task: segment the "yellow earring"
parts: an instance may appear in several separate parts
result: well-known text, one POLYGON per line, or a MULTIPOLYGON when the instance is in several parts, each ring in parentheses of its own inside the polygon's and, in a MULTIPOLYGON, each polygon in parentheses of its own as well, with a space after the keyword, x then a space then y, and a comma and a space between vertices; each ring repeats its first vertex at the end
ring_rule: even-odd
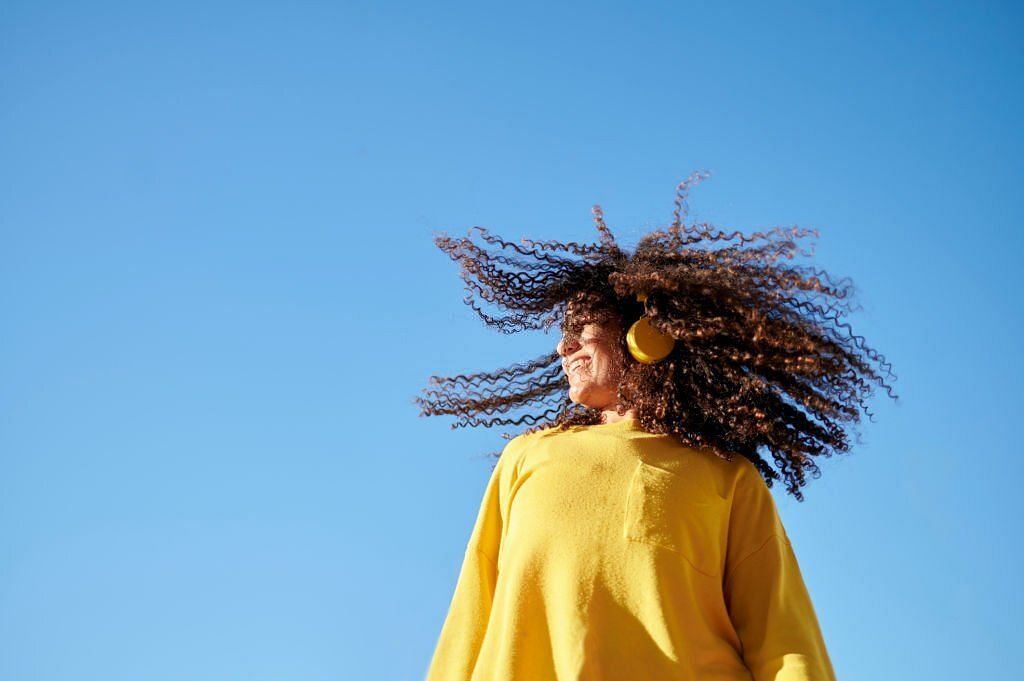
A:
MULTIPOLYGON (((651 326, 647 317, 643 316, 632 324, 626 335, 627 344, 631 355, 638 361, 645 364, 651 364, 661 361, 670 354, 675 344, 674 338, 657 330, 651 326)), ((639 293, 636 298, 640 302, 644 302, 648 296, 644 293, 639 293)))

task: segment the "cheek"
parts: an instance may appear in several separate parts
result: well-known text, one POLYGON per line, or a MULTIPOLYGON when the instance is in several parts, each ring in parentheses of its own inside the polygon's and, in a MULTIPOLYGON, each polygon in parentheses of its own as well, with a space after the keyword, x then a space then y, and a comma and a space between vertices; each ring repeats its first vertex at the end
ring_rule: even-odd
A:
POLYGON ((617 383, 621 373, 621 367, 614 357, 610 356, 603 356, 599 362, 595 364, 595 370, 594 374, 596 379, 603 383, 617 383))

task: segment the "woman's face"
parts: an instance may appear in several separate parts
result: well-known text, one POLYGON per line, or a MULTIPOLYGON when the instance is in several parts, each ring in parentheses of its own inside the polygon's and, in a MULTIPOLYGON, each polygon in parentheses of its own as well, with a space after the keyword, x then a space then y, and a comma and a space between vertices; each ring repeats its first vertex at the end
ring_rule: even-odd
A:
POLYGON ((613 322, 586 324, 579 333, 565 333, 556 349, 562 360, 562 367, 570 383, 569 397, 575 403, 594 409, 610 410, 616 407, 618 386, 623 372, 624 358, 619 340, 619 325, 613 322))

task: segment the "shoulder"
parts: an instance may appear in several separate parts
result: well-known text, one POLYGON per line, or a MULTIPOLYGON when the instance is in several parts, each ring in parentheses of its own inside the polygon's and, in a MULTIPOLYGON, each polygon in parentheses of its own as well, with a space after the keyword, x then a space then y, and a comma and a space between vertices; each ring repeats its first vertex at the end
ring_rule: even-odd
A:
POLYGON ((503 449, 499 458, 499 464, 506 467, 518 466, 527 450, 541 437, 552 432, 551 428, 523 433, 516 435, 505 444, 503 449))
MULTIPOLYGON (((760 476, 753 463, 739 454, 733 454, 730 459, 718 451, 705 447, 694 447, 674 442, 669 445, 669 451, 662 454, 662 460, 668 459, 667 466, 670 470, 693 480, 702 487, 713 492, 722 500, 734 502, 737 496, 748 496, 751 488, 761 483, 760 476)), ((656 449, 655 442, 649 449, 656 449)))
POLYGON ((763 545, 774 535, 789 545, 790 541, 772 492, 755 464, 745 457, 737 456, 737 472, 732 495, 732 504, 736 522, 745 526, 749 535, 747 543, 752 547, 763 545))
POLYGON ((723 454, 708 448, 696 448, 693 455, 702 465, 721 487, 724 496, 732 498, 738 496, 746 496, 763 492, 767 493, 768 489, 755 464, 747 458, 739 454, 734 453, 728 458, 723 454))
POLYGON ((554 437, 563 436, 571 433, 574 429, 562 430, 556 426, 548 426, 521 433, 513 437, 506 445, 506 451, 518 451, 526 448, 536 442, 554 437))
POLYGON ((678 445, 673 447, 676 461, 672 465, 680 473, 694 480, 702 488, 713 492, 722 501, 741 513, 747 508, 753 507, 762 512, 773 505, 773 498, 769 489, 756 465, 744 456, 734 453, 729 457, 719 451, 705 447, 694 447, 678 445))

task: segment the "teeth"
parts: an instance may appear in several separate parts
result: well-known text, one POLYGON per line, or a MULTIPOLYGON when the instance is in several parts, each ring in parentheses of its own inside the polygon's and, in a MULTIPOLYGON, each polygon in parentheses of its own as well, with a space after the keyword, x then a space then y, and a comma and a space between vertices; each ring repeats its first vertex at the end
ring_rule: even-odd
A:
POLYGON ((576 360, 570 367, 570 373, 577 372, 586 364, 585 360, 576 360))

